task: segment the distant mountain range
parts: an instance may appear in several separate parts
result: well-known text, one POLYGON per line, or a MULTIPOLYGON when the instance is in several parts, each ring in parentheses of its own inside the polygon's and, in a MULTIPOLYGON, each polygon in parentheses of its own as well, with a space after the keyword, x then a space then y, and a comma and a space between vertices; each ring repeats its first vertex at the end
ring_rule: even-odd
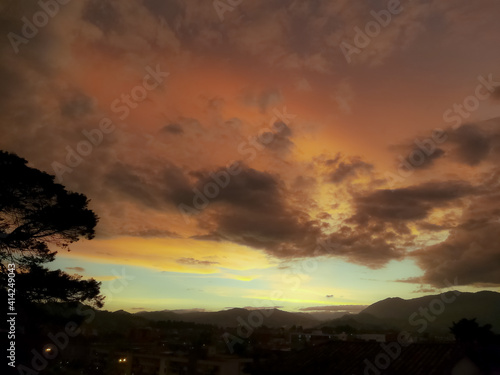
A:
POLYGON ((137 312, 135 315, 154 321, 165 320, 181 321, 202 324, 209 324, 227 327, 236 327, 244 322, 249 322, 249 319, 254 319, 256 323, 262 318, 262 324, 271 327, 289 327, 293 325, 307 327, 311 327, 319 324, 319 321, 312 316, 306 313, 295 313, 283 311, 278 309, 256 310, 249 310, 241 308, 234 308, 215 312, 192 312, 179 314, 171 311, 137 312))
POLYGON ((484 291, 472 293, 450 291, 443 295, 432 295, 406 300, 399 298, 388 298, 370 305, 358 314, 350 314, 322 323, 321 327, 328 326, 335 327, 343 325, 348 325, 359 330, 369 331, 384 330, 392 330, 425 333, 449 333, 449 326, 463 318, 471 319, 475 318, 480 325, 491 324, 494 332, 500 333, 500 293, 489 291, 484 291))
POLYGON ((494 332, 500 333, 500 293, 488 291, 474 293, 456 292, 451 291, 443 295, 431 295, 413 299, 388 298, 372 304, 357 314, 345 314, 340 317, 326 321, 321 321, 315 318, 312 314, 288 312, 276 309, 260 310, 249 310, 241 308, 236 308, 214 312, 195 311, 191 312, 166 310, 160 311, 129 313, 122 310, 113 312, 105 311, 97 311, 92 326, 102 332, 109 332, 118 331, 124 327, 144 327, 151 321, 169 321, 216 325, 222 327, 236 327, 244 322, 249 323, 253 318, 256 323, 261 320, 263 325, 270 327, 283 327, 288 328, 294 325, 305 328, 350 326, 360 332, 384 332, 405 330, 411 332, 441 334, 448 334, 451 324, 463 318, 475 318, 480 325, 491 324, 494 332))
POLYGON ((473 293, 450 291, 442 295, 431 295, 407 300, 399 298, 388 298, 372 304, 357 314, 345 314, 329 321, 322 322, 310 313, 293 313, 276 309, 270 310, 249 310, 237 308, 215 312, 189 312, 180 314, 172 311, 139 312, 134 315, 153 321, 166 320, 181 321, 230 327, 234 327, 241 323, 239 319, 247 322, 252 311, 254 318, 260 315, 264 317, 263 324, 269 327, 289 327, 293 325, 301 326, 305 328, 331 326, 349 325, 359 330, 370 331, 391 330, 426 331, 447 333, 452 323, 464 318, 476 318, 479 325, 491 324, 494 330, 500 332, 500 293, 489 291, 484 291, 473 293))

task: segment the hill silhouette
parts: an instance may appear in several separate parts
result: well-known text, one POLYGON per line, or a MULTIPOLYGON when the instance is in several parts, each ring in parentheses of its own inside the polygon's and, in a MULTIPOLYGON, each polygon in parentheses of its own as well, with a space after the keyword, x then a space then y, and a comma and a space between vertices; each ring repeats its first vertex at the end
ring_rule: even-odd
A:
POLYGON ((471 319, 475 318, 479 324, 492 324, 494 332, 500 333, 500 293, 489 291, 482 291, 474 293, 450 291, 443 295, 431 295, 407 300, 400 298, 388 298, 377 302, 369 306, 357 314, 347 314, 340 318, 331 320, 321 325, 334 327, 348 324, 359 330, 371 331, 380 330, 405 330, 410 332, 421 330, 434 333, 448 334, 451 325, 463 318, 471 319))
MULTIPOLYGON (((306 328, 313 328, 350 326, 359 332, 382 332, 399 331, 418 332, 419 329, 429 333, 449 335, 452 324, 463 319, 476 319, 480 325, 491 324, 493 332, 500 333, 500 293, 488 291, 472 293, 449 291, 445 296, 449 303, 443 302, 442 295, 431 295, 412 299, 388 298, 374 303, 357 314, 348 313, 339 318, 323 321, 316 319, 312 314, 282 311, 278 309, 254 310, 235 308, 213 312, 198 311, 188 312, 176 312, 168 310, 131 313, 121 310, 113 312, 102 310, 92 310, 96 316, 88 326, 102 333, 118 332, 124 328, 145 327, 152 322, 168 321, 183 323, 205 324, 223 327, 236 327, 244 322, 261 321, 263 325, 272 328, 299 326, 306 328), (423 311, 427 311, 429 319, 424 316, 423 311)), ((70 308, 64 304, 51 303, 44 306, 48 314, 69 318, 74 312, 74 307, 70 308)))
POLYGON ((249 310, 241 308, 235 308, 214 312, 191 312, 180 314, 169 311, 143 312, 136 313, 135 315, 151 320, 159 321, 160 320, 168 320, 189 322, 201 324, 209 324, 224 327, 236 327, 241 324, 240 321, 248 322, 250 313, 254 318, 262 315, 262 324, 269 327, 289 327, 293 325, 301 325, 305 327, 311 327, 316 325, 320 322, 313 317, 306 313, 296 313, 288 312, 277 309, 255 310, 249 310))

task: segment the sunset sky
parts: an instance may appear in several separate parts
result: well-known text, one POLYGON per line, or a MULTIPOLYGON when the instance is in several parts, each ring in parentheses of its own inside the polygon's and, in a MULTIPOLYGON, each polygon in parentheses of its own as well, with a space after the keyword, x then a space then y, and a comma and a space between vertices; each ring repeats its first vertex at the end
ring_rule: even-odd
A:
POLYGON ((101 280, 107 309, 132 311, 276 306, 289 311, 336 310, 357 311, 352 305, 367 305, 387 297, 413 298, 454 288, 465 291, 498 290, 500 283, 500 97, 500 2, 492 0, 332 1, 226 0, 49 0, 45 2, 1 0, 0 5, 1 50, 0 57, 0 148, 23 156, 31 166, 53 174, 67 189, 85 194, 100 219, 95 240, 74 243, 70 252, 61 251, 50 267, 101 280))

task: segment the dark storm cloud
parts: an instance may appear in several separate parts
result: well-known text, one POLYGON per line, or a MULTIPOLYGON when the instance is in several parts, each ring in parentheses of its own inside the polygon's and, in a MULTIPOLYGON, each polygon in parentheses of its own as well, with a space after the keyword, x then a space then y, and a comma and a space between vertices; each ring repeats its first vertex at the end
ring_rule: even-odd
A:
POLYGON ((384 226, 375 226, 372 225, 364 227, 356 227, 356 230, 346 226, 341 227, 337 232, 328 235, 322 242, 321 248, 323 254, 328 254, 334 256, 339 256, 350 262, 363 265, 369 268, 376 269, 380 268, 392 260, 400 260, 404 258, 405 253, 394 234, 386 231, 384 226))
POLYGON ((400 155, 401 163, 409 168, 417 170, 426 169, 446 159, 471 166, 475 166, 487 160, 498 160, 500 153, 500 118, 494 118, 476 123, 468 123, 456 128, 448 128, 439 138, 443 139, 438 148, 436 144, 430 137, 415 140, 411 145, 399 146, 406 151, 403 151, 404 157, 400 155))
POLYGON ((185 133, 184 132, 182 128, 179 124, 175 123, 173 123, 165 126, 159 131, 161 132, 168 133, 177 135, 181 134, 185 133))
POLYGON ((468 124, 460 127, 450 134, 450 141, 456 144, 458 146, 454 149, 457 159, 461 162, 473 166, 478 164, 482 161, 487 158, 491 150, 494 140, 488 133, 476 125, 474 124, 468 124))
POLYGON ((324 164, 328 166, 332 166, 336 165, 341 158, 343 156, 339 153, 337 153, 334 159, 328 159, 324 161, 324 164))
POLYGON ((105 178, 105 184, 116 192, 124 194, 128 197, 133 199, 140 204, 152 208, 157 207, 159 202, 148 187, 148 184, 142 176, 132 170, 127 166, 121 163, 116 163, 107 174, 105 178))
MULTIPOLYGON (((255 233, 255 237, 274 238, 273 242, 278 243, 280 233, 288 233, 288 239, 305 234, 305 228, 301 228, 299 217, 291 217, 294 213, 288 210, 281 181, 277 176, 242 165, 240 173, 235 176, 229 176, 224 167, 213 171, 197 171, 187 172, 177 166, 171 165, 164 166, 152 176, 151 170, 118 163, 107 173, 105 180, 106 186, 146 207, 157 210, 164 210, 168 207, 175 208, 182 204, 193 208, 197 196, 205 191, 207 186, 214 186, 216 181, 225 186, 219 188, 216 196, 208 201, 207 205, 200 210, 210 215, 222 208, 221 212, 213 215, 218 231, 195 236, 196 239, 230 240, 241 227, 248 226, 246 232, 255 233), (298 230, 297 236, 288 232, 298 230)), ((262 247, 266 240, 258 241, 250 234, 238 236, 240 242, 261 244, 257 247, 262 247)))
MULTIPOLYGON (((345 225, 334 234, 326 235, 321 231, 321 222, 311 219, 307 213, 307 207, 291 206, 288 197, 289 193, 280 181, 279 176, 259 171, 243 166, 240 174, 231 178, 230 183, 212 200, 215 204, 212 210, 208 209, 209 215, 204 218, 206 224, 214 228, 211 232, 198 237, 199 239, 224 240, 266 250, 269 254, 281 258, 288 258, 325 255, 342 257, 347 260, 373 268, 380 268, 392 259, 402 259, 404 252, 398 247, 394 234, 386 232, 383 225, 369 225, 353 229, 345 225), (217 203, 224 203, 224 209, 219 211, 217 203), (317 244, 323 242, 322 246, 317 244)), ((213 174, 218 176, 219 170, 213 174)))
POLYGON ((173 165, 169 165, 164 167, 161 174, 160 187, 160 194, 165 201, 177 204, 188 202, 192 199, 192 194, 193 194, 190 182, 182 169, 173 165))
POLYGON ((417 264, 424 272, 423 276, 402 281, 413 283, 426 284, 437 287, 446 286, 446 280, 451 281, 457 279, 459 285, 500 285, 500 274, 498 270, 500 263, 500 193, 498 189, 499 174, 493 174, 497 176, 492 180, 489 176, 486 180, 481 181, 483 189, 482 195, 471 197, 467 207, 463 211, 459 224, 451 229, 449 236, 442 242, 412 252, 408 255, 415 260, 417 264))
POLYGON ((239 174, 231 177, 224 167, 213 171, 193 171, 185 170, 172 164, 157 166, 155 171, 148 167, 141 167, 116 163, 107 173, 105 177, 106 186, 131 198, 142 205, 159 210, 165 209, 165 205, 176 206, 183 204, 192 207, 197 195, 202 194, 208 186, 212 186, 218 183, 225 186, 218 188, 218 194, 210 200, 208 206, 224 204, 234 208, 251 208, 266 213, 271 213, 273 209, 283 204, 284 198, 280 195, 279 180, 273 175, 243 166, 239 174))
POLYGON ((440 148, 435 149, 432 153, 429 154, 425 153, 423 158, 416 162, 412 159, 413 155, 421 155, 422 151, 418 148, 414 148, 414 149, 410 151, 404 162, 407 165, 411 165, 415 169, 426 169, 432 167, 437 159, 441 158, 445 155, 445 151, 440 148))
POLYGON ((188 178, 182 169, 174 165, 166 165, 162 166, 159 172, 155 173, 155 178, 151 178, 152 171, 147 168, 141 168, 121 163, 116 163, 105 176, 105 182, 106 186, 131 198, 140 204, 154 209, 161 210, 165 209, 165 204, 174 205, 182 203, 191 203, 193 194, 192 187, 188 178))
MULTIPOLYGON (((219 194, 211 200, 211 204, 206 210, 209 216, 204 216, 203 223, 206 227, 212 228, 210 232, 195 237, 202 240, 228 241, 265 250, 271 255, 281 258, 288 258, 325 255, 342 257, 347 260, 373 268, 380 268, 392 259, 402 259, 404 252, 398 245, 394 233, 385 232, 385 226, 379 223, 354 228, 344 226, 333 234, 324 235, 320 221, 314 220, 306 213, 309 208, 290 204, 289 193, 279 176, 242 166, 239 174, 232 177, 226 187, 220 189, 219 194)), ((217 178, 221 178, 222 169, 212 173, 202 172, 198 173, 197 190, 204 191, 203 187, 217 178)))
POLYGON ((290 128, 283 122, 279 120, 279 122, 274 123, 272 131, 267 132, 260 134, 259 138, 259 142, 265 147, 271 150, 279 152, 289 152, 294 144, 290 139, 292 132, 290 128), (271 140, 270 142, 266 140, 271 140))
POLYGON ((330 159, 326 161, 326 165, 335 165, 334 169, 327 177, 327 181, 338 184, 350 178, 358 176, 358 172, 369 172, 373 170, 373 165, 368 163, 364 162, 358 158, 353 158, 350 162, 346 162, 342 161, 337 166, 338 155, 336 159, 330 159))
MULTIPOLYGON (((215 209, 210 216, 210 222, 215 228, 213 232, 209 234, 213 239, 221 239, 266 250, 279 257, 286 257, 303 256, 313 251, 316 241, 321 234, 316 222, 311 220, 307 214, 299 209, 289 206, 286 199, 286 192, 283 185, 278 176, 256 170, 243 165, 241 172, 237 175, 232 177, 228 185, 220 190, 219 194, 212 202, 224 204, 224 210, 215 209)), ((217 176, 220 171, 216 171, 213 175, 217 176)))
POLYGON ((158 133, 162 136, 175 135, 179 135, 183 134, 188 135, 195 137, 203 136, 205 131, 200 121, 195 118, 184 117, 180 117, 169 123, 161 128, 158 133))
POLYGON ((93 112, 93 103, 91 98, 81 92, 77 92, 72 94, 61 101, 60 106, 62 115, 71 119, 79 119, 88 114, 93 112))
POLYGON ((407 225, 413 222, 425 230, 432 231, 447 229, 435 224, 427 224, 421 221, 428 217, 433 209, 461 205, 460 199, 473 197, 479 194, 478 189, 463 181, 436 181, 410 187, 391 190, 378 190, 362 195, 355 195, 353 202, 356 213, 344 222, 353 226, 345 226, 328 236, 326 247, 332 255, 342 256, 348 261, 366 266, 374 269, 382 267, 391 260, 402 260, 406 255, 406 248, 414 245, 415 236, 407 225))
MULTIPOLYGON (((246 166, 242 164, 241 171, 235 176, 230 176, 227 186, 220 189, 219 194, 212 200, 215 202, 223 202, 235 206, 245 208, 251 208, 255 210, 262 210, 267 213, 283 201, 284 197, 280 195, 280 181, 278 177, 266 172, 262 172, 246 166)), ((222 168, 211 172, 201 172, 199 182, 195 185, 202 191, 210 183, 218 179, 222 181, 228 177, 223 177, 221 174, 227 175, 226 169, 222 168)))
POLYGON ((255 210, 241 210, 227 211, 216 218, 216 232, 226 240, 253 247, 267 250, 271 254, 279 258, 300 257, 312 255, 317 241, 321 234, 316 222, 310 220, 306 214, 288 210, 283 206, 275 206, 279 211, 272 211, 268 213, 255 210))
POLYGON ((498 270, 500 263, 500 222, 487 224, 472 231, 461 229, 454 230, 444 242, 410 253, 416 261, 418 266, 424 270, 424 275, 418 279, 418 283, 424 283, 439 287, 446 287, 446 281, 458 280, 458 285, 481 284, 495 284, 500 285, 500 274, 498 270))
POLYGON ((363 223, 371 219, 377 219, 385 221, 404 221, 421 220, 426 218, 433 208, 443 207, 463 197, 477 193, 475 188, 468 183, 463 181, 437 181, 425 183, 420 185, 397 189, 391 189, 377 190, 364 195, 355 197, 356 214, 350 219, 354 222, 363 223))

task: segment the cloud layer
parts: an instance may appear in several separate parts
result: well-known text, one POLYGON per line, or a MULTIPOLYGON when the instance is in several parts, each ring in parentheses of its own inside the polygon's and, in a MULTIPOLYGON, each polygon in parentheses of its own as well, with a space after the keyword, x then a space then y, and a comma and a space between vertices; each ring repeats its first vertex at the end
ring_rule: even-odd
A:
MULTIPOLYGON (((100 1, 88 0, 60 5, 57 13, 32 36, 23 35, 23 16, 30 20, 39 9, 38 3, 2 2, 0 28, 4 36, 0 49, 0 124, 2 131, 0 147, 28 159, 31 165, 56 175, 67 188, 87 194, 101 219, 98 241, 128 237, 143 239, 169 239, 237 244, 278 260, 313 257, 337 258, 375 270, 405 259, 412 259, 423 272, 414 282, 442 287, 445 279, 458 279, 462 285, 499 285, 498 190, 500 143, 500 124, 496 94, 462 118, 462 124, 453 128, 441 123, 442 114, 453 101, 461 102, 471 89, 470 81, 455 71, 467 71, 457 54, 482 56, 466 74, 474 78, 496 60, 491 48, 476 54, 478 42, 467 37, 488 30, 488 41, 494 46, 500 38, 496 17, 499 5, 488 1, 483 7, 458 0, 447 4, 437 1, 401 2, 401 11, 348 63, 340 47, 343 40, 355 44, 356 26, 362 29, 388 6, 385 2, 320 1, 307 3, 275 1, 246 1, 220 16, 212 3, 193 0, 100 1), (427 154, 415 141, 439 126, 445 130, 446 139, 427 154), (390 185, 385 172, 397 174, 400 163, 408 166, 395 185, 390 185), (422 84, 440 76, 443 86, 435 90, 422 84), (446 56, 438 54, 443 45, 457 45, 458 51, 446 50, 446 56), (411 166, 417 151, 424 155, 420 164, 411 166)), ((176 255, 170 262, 193 270, 219 267, 220 262, 176 255)))

